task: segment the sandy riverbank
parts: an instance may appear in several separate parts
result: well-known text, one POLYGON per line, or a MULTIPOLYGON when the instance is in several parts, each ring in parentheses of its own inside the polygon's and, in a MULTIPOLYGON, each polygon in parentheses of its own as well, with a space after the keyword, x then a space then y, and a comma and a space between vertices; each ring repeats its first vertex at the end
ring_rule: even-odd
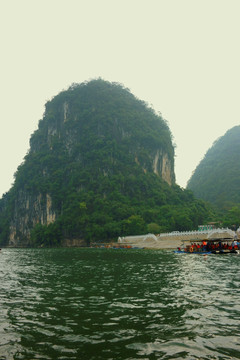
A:
POLYGON ((116 245, 116 247, 121 246, 129 246, 138 248, 157 249, 176 249, 182 245, 182 240, 176 239, 169 239, 167 240, 163 239, 165 240, 151 241, 141 241, 141 240, 133 242, 121 243, 112 244, 112 246, 116 245))
POLYGON ((124 245, 133 247, 155 249, 176 249, 182 246, 184 240, 185 246, 191 242, 199 241, 207 239, 218 238, 228 238, 233 239, 235 234, 232 230, 228 229, 217 229, 209 233, 197 232, 198 231, 192 232, 183 233, 175 234, 164 234, 158 235, 150 234, 135 236, 129 236, 123 237, 118 239, 118 245, 124 245))

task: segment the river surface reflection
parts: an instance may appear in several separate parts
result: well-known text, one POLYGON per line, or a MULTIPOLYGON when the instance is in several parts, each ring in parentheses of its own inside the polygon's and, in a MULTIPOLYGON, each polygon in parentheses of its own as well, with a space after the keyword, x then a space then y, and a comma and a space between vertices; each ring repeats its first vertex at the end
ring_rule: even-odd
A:
POLYGON ((65 359, 221 359, 240 359, 240 256, 234 255, 219 256, 215 255, 197 255, 175 254, 171 251, 90 249, 4 249, 0 255, 0 359, 65 359))

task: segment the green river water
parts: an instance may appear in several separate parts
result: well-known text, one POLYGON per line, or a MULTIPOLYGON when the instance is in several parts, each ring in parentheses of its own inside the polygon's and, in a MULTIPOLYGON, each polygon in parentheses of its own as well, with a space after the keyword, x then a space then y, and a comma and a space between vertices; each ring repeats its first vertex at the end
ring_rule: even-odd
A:
POLYGON ((240 255, 199 255, 175 254, 171 251, 93 249, 2 249, 0 256, 0 360, 24 359, 67 359, 226 359, 240 359, 240 255))

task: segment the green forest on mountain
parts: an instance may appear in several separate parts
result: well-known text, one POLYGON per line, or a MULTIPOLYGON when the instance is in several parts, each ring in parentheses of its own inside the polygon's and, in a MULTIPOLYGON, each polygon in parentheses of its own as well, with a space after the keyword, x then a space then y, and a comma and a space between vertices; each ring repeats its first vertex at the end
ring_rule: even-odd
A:
POLYGON ((234 225, 239 228, 240 222, 240 141, 240 126, 236 126, 226 132, 226 134, 215 141, 212 147, 208 150, 203 159, 199 164, 188 183, 187 188, 193 192, 195 196, 211 203, 222 222, 223 225, 231 227, 234 225))
MULTIPOLYGON (((64 238, 72 239, 77 238, 85 239, 87 243, 116 240, 118 236, 166 232, 176 230, 183 231, 197 229, 198 225, 214 219, 213 210, 204 201, 196 199, 191 191, 183 189, 176 185, 173 172, 171 186, 153 171, 152 158, 158 149, 167 154, 174 169, 174 149, 171 132, 166 121, 145 103, 132 95, 130 91, 118 83, 110 83, 99 79, 81 84, 74 84, 67 90, 62 92, 46 104, 46 109, 43 119, 39 121, 39 127, 30 138, 30 148, 23 162, 16 171, 14 184, 10 191, 0 200, 0 241, 2 245, 8 243, 10 226, 18 218, 24 217, 24 211, 19 199, 21 195, 30 198, 38 194, 51 196, 56 217, 56 221, 50 224, 42 223, 35 224, 31 219, 28 225, 31 230, 29 246, 59 246, 64 238)), ((20 229, 17 235, 21 238, 20 229)))

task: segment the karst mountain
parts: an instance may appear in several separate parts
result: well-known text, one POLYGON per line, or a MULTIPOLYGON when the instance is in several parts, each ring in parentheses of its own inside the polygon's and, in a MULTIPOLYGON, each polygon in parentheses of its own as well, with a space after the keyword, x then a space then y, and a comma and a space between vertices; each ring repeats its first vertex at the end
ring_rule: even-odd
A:
POLYGON ((112 83, 99 79, 78 84, 74 84, 67 90, 62 92, 46 103, 45 112, 30 140, 30 148, 23 161, 16 171, 14 184, 8 193, 4 194, 0 202, 0 243, 12 246, 79 246, 101 241, 116 241, 118 236, 177 230, 194 229, 210 215, 204 202, 195 199, 191 192, 180 188, 175 182, 174 165, 174 149, 171 132, 166 121, 143 101, 138 99, 125 87, 117 83, 112 83))
POLYGON ((194 192, 195 196, 211 203, 218 209, 223 211, 231 208, 235 205, 240 204, 240 126, 235 126, 227 131, 224 135, 216 140, 211 148, 207 152, 204 157, 195 170, 186 187, 194 192))

